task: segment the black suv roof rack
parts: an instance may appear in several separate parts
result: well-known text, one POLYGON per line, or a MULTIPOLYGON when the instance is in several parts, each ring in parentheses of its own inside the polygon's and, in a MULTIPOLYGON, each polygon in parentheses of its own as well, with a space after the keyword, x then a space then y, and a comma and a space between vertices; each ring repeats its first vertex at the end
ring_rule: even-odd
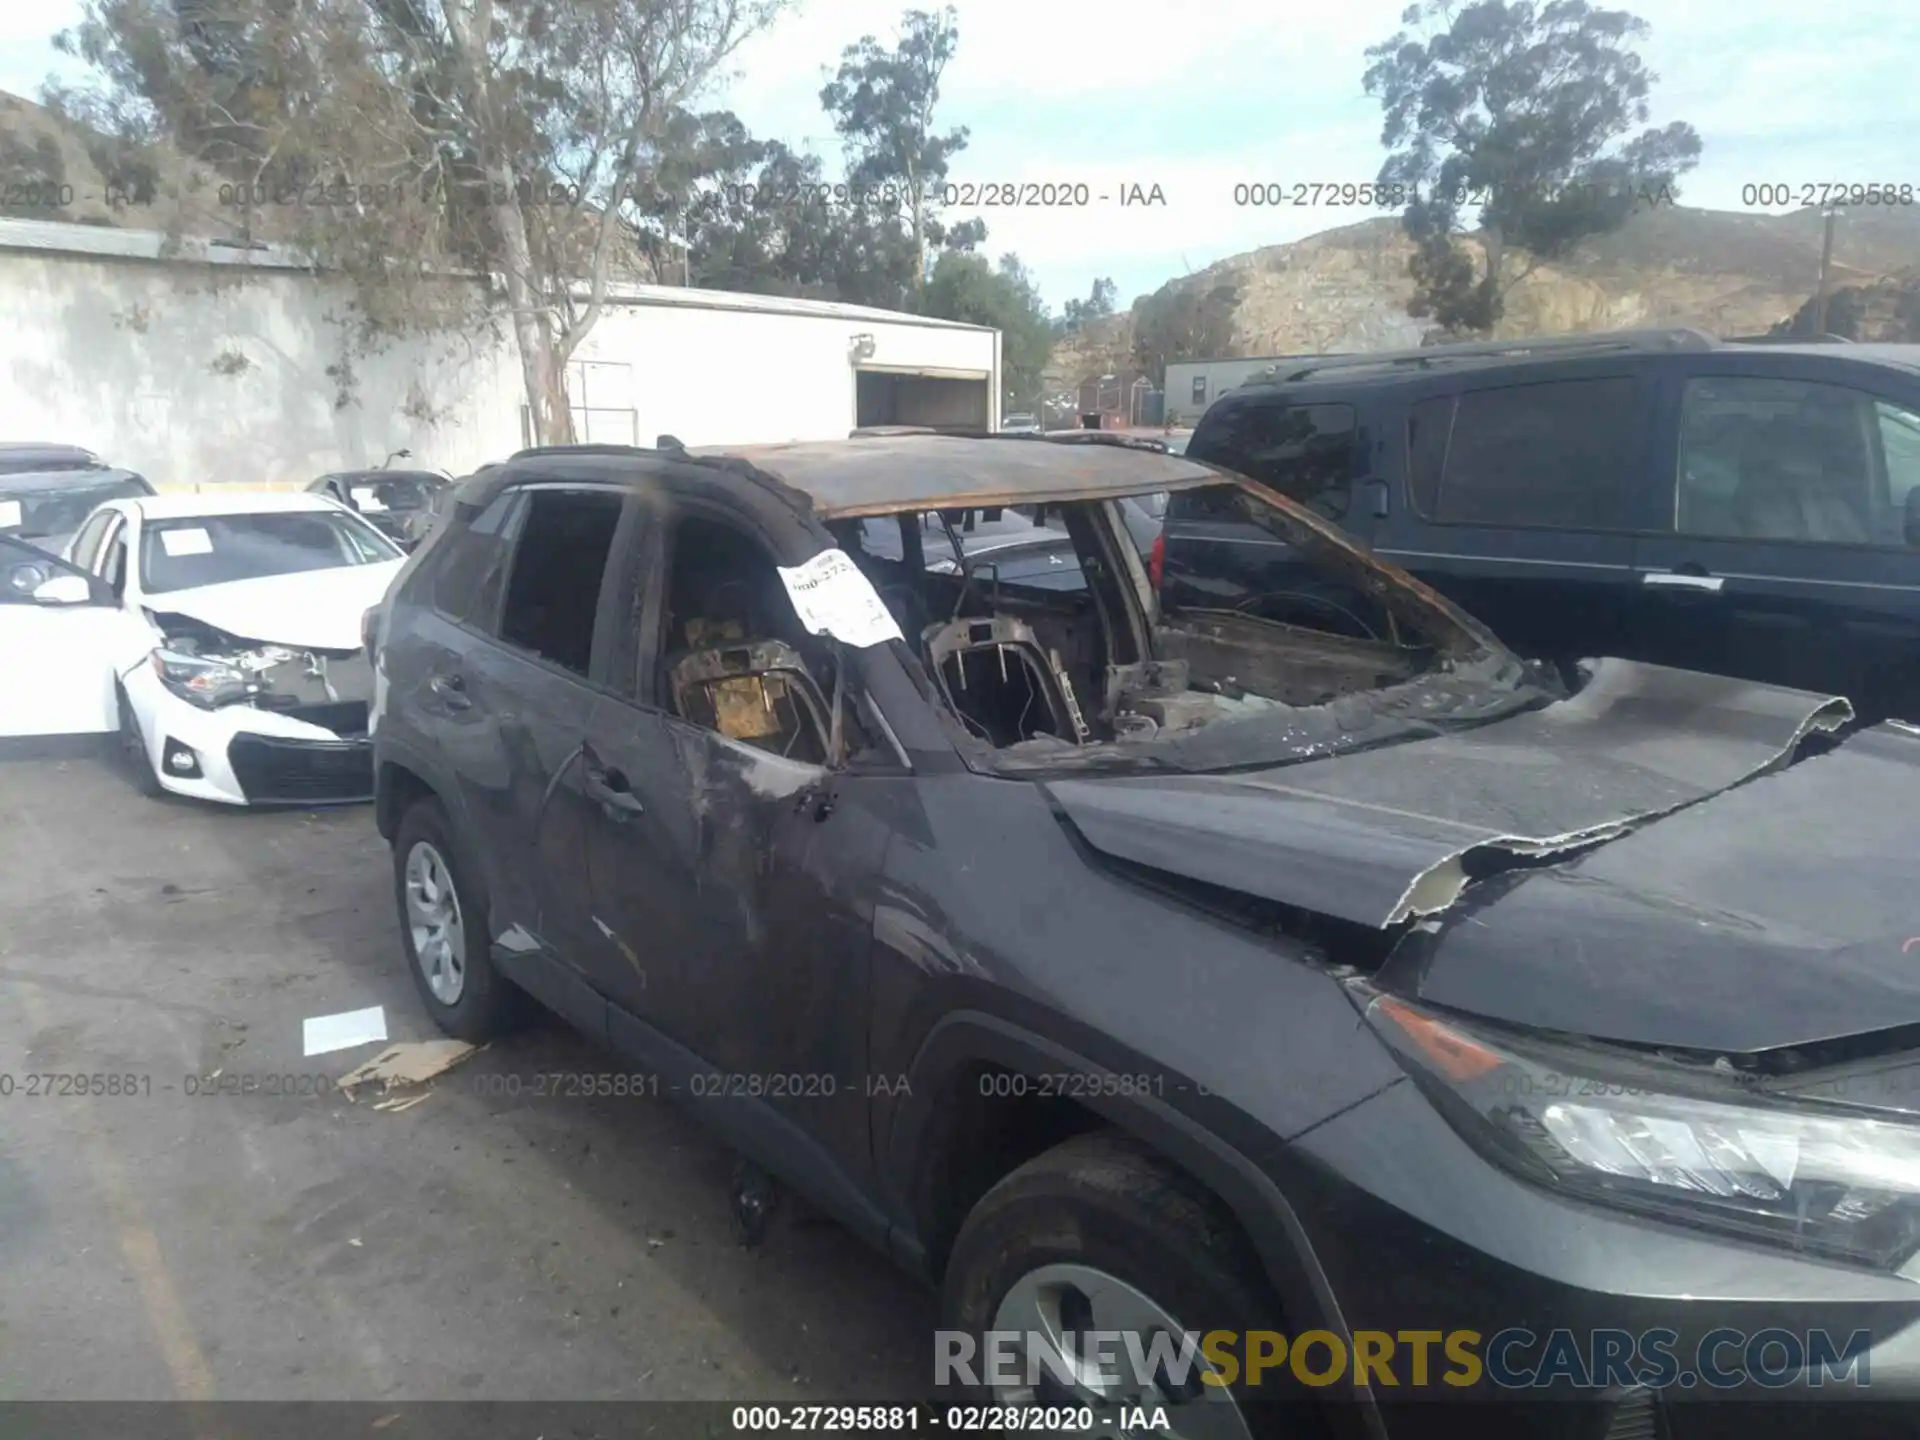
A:
POLYGON ((1417 349, 1329 357, 1286 372, 1285 381, 1297 381, 1339 370, 1386 368, 1424 369, 1453 362, 1617 352, 1662 353, 1707 351, 1722 343, 1715 337, 1696 328, 1678 328, 1522 338, 1434 346, 1417 349))

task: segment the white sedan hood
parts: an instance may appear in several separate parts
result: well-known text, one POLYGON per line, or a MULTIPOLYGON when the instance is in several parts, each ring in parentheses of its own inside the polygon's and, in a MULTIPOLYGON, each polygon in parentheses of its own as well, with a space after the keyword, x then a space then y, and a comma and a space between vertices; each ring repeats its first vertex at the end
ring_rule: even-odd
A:
POLYGON ((179 613, 243 639, 301 649, 355 651, 362 647, 361 622, 365 611, 380 602, 405 560, 316 570, 144 596, 144 606, 157 614, 179 613))

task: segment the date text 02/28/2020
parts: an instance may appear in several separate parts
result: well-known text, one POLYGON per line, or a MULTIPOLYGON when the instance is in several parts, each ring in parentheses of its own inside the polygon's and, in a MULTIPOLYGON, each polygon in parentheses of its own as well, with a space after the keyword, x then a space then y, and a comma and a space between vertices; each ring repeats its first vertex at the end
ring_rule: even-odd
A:
MULTIPOLYGON (((1054 1435, 1091 1432, 1096 1426, 1096 1413, 1089 1407, 1060 1406, 1026 1407, 991 1405, 955 1405, 950 1406, 797 1404, 733 1406, 730 1426, 735 1433, 801 1431, 823 1433, 942 1433, 987 1435, 1020 1432, 1054 1435)), ((1149 1431, 1165 1427, 1165 1410, 1143 1409, 1137 1417, 1123 1415, 1121 1419, 1149 1431)))

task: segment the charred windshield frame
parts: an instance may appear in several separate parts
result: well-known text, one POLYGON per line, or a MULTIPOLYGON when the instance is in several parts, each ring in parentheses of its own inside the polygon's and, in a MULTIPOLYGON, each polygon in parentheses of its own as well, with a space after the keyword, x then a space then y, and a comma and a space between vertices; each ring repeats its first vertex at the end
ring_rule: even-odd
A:
POLYGON ((1324 629, 1229 611, 1175 606, 1165 610, 1123 509, 1154 492, 1046 504, 1046 527, 1076 554, 1085 585, 1055 590, 991 576, 990 555, 970 557, 971 574, 909 568, 890 556, 858 556, 899 621, 924 694, 938 708, 971 768, 997 773, 1146 769, 1209 770, 1278 763, 1480 723, 1558 696, 1482 627, 1423 584, 1369 558, 1328 521, 1252 483, 1222 472, 1216 485, 1174 487, 1171 517, 1188 497, 1291 548, 1317 570, 1373 599, 1392 620, 1391 636, 1366 640, 1324 629), (1252 657, 1242 685, 1221 670, 1224 657, 1252 657), (1301 673, 1292 687, 1262 679, 1291 668, 1301 673))

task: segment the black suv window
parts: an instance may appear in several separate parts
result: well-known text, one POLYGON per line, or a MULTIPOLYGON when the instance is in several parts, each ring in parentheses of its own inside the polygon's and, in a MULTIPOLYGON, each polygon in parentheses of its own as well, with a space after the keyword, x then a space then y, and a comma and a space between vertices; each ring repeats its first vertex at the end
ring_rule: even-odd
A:
POLYGON ((621 495, 609 491, 528 490, 499 623, 501 641, 586 677, 590 670, 596 616, 606 564, 624 504, 621 495))
POLYGON ((1854 544, 1903 545, 1906 493, 1920 483, 1920 415, 1861 392, 1835 385, 1756 377, 1719 377, 1690 379, 1683 392, 1674 522, 1680 533, 1705 536, 1854 544))
POLYGON ((469 527, 450 536, 432 581, 432 606, 441 613, 490 633, 510 559, 521 508, 522 491, 508 491, 495 498, 469 527))
POLYGON ((1356 463, 1356 421, 1354 408, 1343 404, 1298 405, 1282 407, 1250 404, 1237 407, 1219 417, 1218 427, 1209 438, 1209 459, 1261 482, 1333 520, 1346 515, 1356 463))
POLYGON ((1425 517, 1442 523, 1581 528, 1616 528, 1624 524, 1626 487, 1635 432, 1635 381, 1621 377, 1547 382, 1486 389, 1423 401, 1414 407, 1409 424, 1409 487, 1414 505, 1425 517))

